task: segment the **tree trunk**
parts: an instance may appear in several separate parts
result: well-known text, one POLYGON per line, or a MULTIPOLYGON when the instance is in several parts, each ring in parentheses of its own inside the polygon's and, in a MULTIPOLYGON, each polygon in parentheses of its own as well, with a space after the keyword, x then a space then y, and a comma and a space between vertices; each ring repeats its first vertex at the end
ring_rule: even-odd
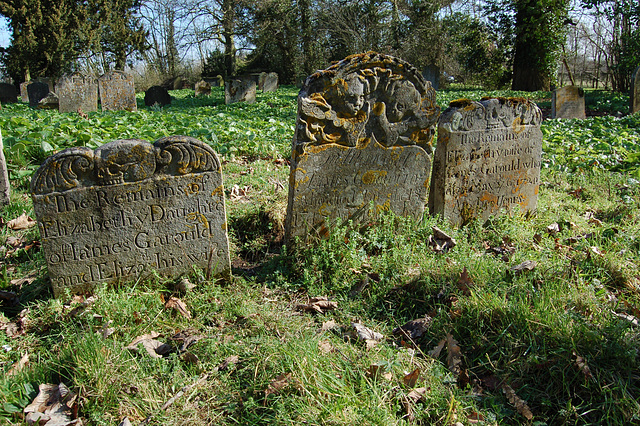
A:
POLYGON ((516 34, 512 89, 526 91, 550 90, 550 73, 548 69, 548 65, 544 59, 547 53, 544 41, 545 33, 543 28, 537 28, 535 23, 542 20, 539 15, 543 13, 540 9, 535 7, 536 0, 520 1, 517 7, 515 28, 516 34))
POLYGON ((223 35, 225 50, 224 54, 225 58, 225 69, 226 75, 222 77, 226 78, 234 76, 236 63, 236 52, 234 38, 235 11, 234 10, 234 0, 223 0, 223 35))

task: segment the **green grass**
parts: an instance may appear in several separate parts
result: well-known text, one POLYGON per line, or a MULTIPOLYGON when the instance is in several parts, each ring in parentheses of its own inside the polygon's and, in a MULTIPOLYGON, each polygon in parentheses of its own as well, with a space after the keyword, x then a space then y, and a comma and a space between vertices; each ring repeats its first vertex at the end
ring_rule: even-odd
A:
MULTIPOLYGON (((640 182, 636 181, 637 115, 624 118, 595 117, 582 121, 544 121, 544 162, 537 214, 524 216, 515 213, 453 229, 443 219, 426 216, 416 221, 384 214, 369 226, 336 225, 327 238, 308 246, 282 247, 282 223, 286 206, 289 150, 295 116, 296 88, 286 87, 274 94, 259 95, 256 105, 223 105, 220 88, 209 97, 193 98, 185 91, 172 92, 177 100, 163 111, 141 107, 138 113, 90 113, 88 122, 75 115, 30 110, 24 105, 2 106, 0 121, 15 187, 11 204, 1 212, 5 222, 33 209, 25 191, 33 169, 49 152, 76 144, 98 145, 117 138, 133 137, 151 140, 178 132, 203 139, 222 154, 235 279, 229 282, 208 281, 194 274, 192 290, 179 289, 173 281, 154 280, 98 288, 92 305, 74 312, 83 299, 52 297, 41 252, 27 244, 39 238, 37 230, 11 231, 2 226, 0 290, 17 292, 19 304, 1 307, 0 321, 0 357, 0 422, 24 425, 19 413, 35 397, 39 383, 64 383, 79 396, 79 414, 88 425, 114 425, 127 416, 135 425, 153 414, 150 424, 292 425, 400 424, 471 424, 480 417, 484 424, 613 425, 640 424, 640 332, 632 317, 640 316, 640 182), (175 348, 161 359, 125 349, 138 335, 159 332, 158 340, 175 348), (459 344, 463 375, 451 372, 446 346, 436 358, 429 354, 449 333, 459 344), (433 320, 425 334, 413 340, 392 335, 392 329, 427 315, 433 320), (448 254, 435 254, 426 243, 435 225, 456 238, 457 244, 448 254), (314 316, 297 308, 315 296, 329 296, 339 308, 314 316), (354 321, 386 336, 372 348, 352 336, 354 321), (510 386, 533 412, 532 422, 504 395, 504 385, 510 386), (179 331, 203 337, 181 354, 173 337, 179 331), (170 296, 181 298, 192 314, 191 320, 163 306, 170 296), (538 262, 534 270, 516 275, 509 270, 527 259, 538 262), (11 377, 6 373, 27 352, 32 362, 11 377), (27 246, 13 251, 5 241, 10 236, 23 238, 27 246), (10 282, 33 272, 37 279, 19 286, 10 282), (20 324, 23 332, 11 337, 6 333, 8 323, 20 324), (419 368, 416 383, 407 386, 403 377, 419 368), (186 392, 165 410, 162 405, 187 386, 186 392), (411 390, 426 388, 419 402, 411 398, 411 390), (546 228, 559 223, 560 232, 552 236, 546 228), (501 243, 513 249, 495 255, 501 243), (460 277, 466 268, 470 279, 464 284, 460 277), (106 339, 101 333, 108 327, 114 330, 106 339), (231 355, 238 359, 222 368, 231 355), (589 233, 590 238, 568 240, 589 233), (370 374, 375 364, 381 374, 370 374)), ((463 97, 480 100, 482 91, 440 91, 439 104, 463 97)), ((544 103, 548 93, 533 93, 533 99, 544 103)), ((523 95, 496 91, 499 96, 523 95)), ((607 106, 605 94, 598 103, 607 106)))

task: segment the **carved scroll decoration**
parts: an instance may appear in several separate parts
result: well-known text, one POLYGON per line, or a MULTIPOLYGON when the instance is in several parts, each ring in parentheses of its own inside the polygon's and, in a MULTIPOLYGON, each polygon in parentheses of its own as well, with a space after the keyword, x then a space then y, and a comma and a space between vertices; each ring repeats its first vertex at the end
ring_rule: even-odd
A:
POLYGON ((515 98, 489 98, 478 102, 467 100, 454 101, 447 110, 443 113, 443 117, 452 114, 450 127, 450 131, 486 130, 501 128, 508 128, 516 130, 528 125, 539 126, 542 121, 542 113, 535 103, 525 99, 515 98))

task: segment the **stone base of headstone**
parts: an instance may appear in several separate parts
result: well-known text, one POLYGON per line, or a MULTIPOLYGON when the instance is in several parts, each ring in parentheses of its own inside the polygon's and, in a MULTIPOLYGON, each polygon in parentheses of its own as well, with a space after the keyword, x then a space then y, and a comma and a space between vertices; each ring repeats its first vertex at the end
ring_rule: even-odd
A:
POLYGON ((543 114, 534 103, 525 100, 499 98, 475 102, 467 100, 456 101, 441 115, 438 125, 438 139, 433 164, 429 201, 430 214, 443 216, 455 225, 462 225, 476 219, 483 221, 491 216, 518 209, 523 212, 536 210, 540 173, 542 137, 540 129, 543 114))
POLYGON ((64 294, 67 290, 73 293, 91 291, 96 285, 143 279, 157 274, 162 277, 173 278, 199 270, 210 276, 229 277, 230 264, 223 185, 220 162, 214 151, 206 143, 184 136, 160 138, 154 145, 138 140, 120 140, 103 145, 94 151, 88 148, 70 148, 48 158, 34 175, 31 184, 32 199, 41 237, 41 246, 56 297, 64 294))
POLYGON ((245 102, 251 104, 256 102, 256 83, 253 79, 247 78, 245 79, 235 79, 225 82, 225 104, 230 104, 240 102, 245 102))
POLYGON ((586 119, 585 104, 585 96, 584 91, 582 88, 575 86, 565 86, 565 87, 558 89, 553 92, 551 113, 551 118, 574 119, 586 119))

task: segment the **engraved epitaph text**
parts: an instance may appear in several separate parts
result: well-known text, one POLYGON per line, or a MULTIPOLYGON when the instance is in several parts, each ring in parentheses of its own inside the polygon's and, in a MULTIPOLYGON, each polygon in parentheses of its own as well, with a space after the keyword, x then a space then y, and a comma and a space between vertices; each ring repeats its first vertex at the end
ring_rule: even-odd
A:
POLYGON ((438 123, 438 140, 434 159, 429 200, 429 209, 432 214, 441 214, 455 224, 459 225, 476 218, 483 220, 504 210, 510 210, 519 205, 522 212, 536 209, 540 172, 542 135, 540 129, 542 114, 535 104, 524 99, 485 99, 481 102, 466 101, 464 105, 452 106, 443 113, 438 123))
POLYGON ((154 270, 162 276, 173 277, 192 272, 194 267, 224 276, 230 274, 230 266, 221 170, 218 158, 209 146, 195 139, 182 136, 161 138, 154 145, 138 140, 123 140, 111 142, 93 151, 87 148, 71 148, 49 157, 34 176, 31 184, 32 196, 42 240, 42 247, 56 296, 66 289, 74 292, 89 290, 98 283, 129 280, 147 276, 154 270))

